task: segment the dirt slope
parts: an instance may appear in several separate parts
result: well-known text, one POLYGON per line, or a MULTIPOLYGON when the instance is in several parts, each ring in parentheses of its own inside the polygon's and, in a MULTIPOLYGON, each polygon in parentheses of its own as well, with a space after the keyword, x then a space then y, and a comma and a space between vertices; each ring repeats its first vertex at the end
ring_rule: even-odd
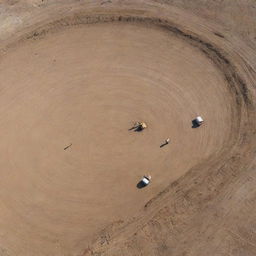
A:
POLYGON ((173 255, 255 255, 255 152, 255 43, 255 19, 249 14, 254 12, 255 3, 248 1, 242 4, 226 0, 221 2, 187 1, 8 1, 1 3, 2 10, 0 31, 2 44, 0 62, 1 93, 0 108, 0 125, 3 136, 0 148, 1 155, 0 206, 0 255, 173 255), (153 178, 152 185, 139 190, 136 185, 144 172, 150 172, 153 178), (142 132, 129 130, 138 119, 148 123, 148 129, 142 132), (198 113, 207 120, 202 127, 194 129, 191 122, 198 113), (164 147, 159 147, 168 136, 172 142, 164 147))

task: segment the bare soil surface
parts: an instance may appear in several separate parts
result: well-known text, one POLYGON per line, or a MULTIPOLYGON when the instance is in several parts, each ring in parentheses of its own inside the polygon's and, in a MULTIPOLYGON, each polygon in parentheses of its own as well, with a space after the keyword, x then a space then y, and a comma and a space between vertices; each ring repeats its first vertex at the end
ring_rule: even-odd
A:
POLYGON ((245 1, 243 8, 237 2, 226 0, 216 4, 199 1, 186 1, 4 1, 0 6, 2 13, 0 17, 1 50, 0 57, 0 125, 2 136, 0 147, 0 256, 23 256, 150 255, 196 256, 201 255, 256 255, 255 168, 255 75, 256 59, 254 38, 256 20, 249 15, 256 7, 254 1, 245 1), (152 183, 144 188, 139 188, 138 184, 142 176, 148 173, 152 176, 152 183), (148 127, 139 133, 131 129, 136 121, 145 121, 148 127), (199 114, 206 120, 201 127, 193 128, 192 120, 199 114), (170 138, 170 144, 161 147, 166 138, 170 138))

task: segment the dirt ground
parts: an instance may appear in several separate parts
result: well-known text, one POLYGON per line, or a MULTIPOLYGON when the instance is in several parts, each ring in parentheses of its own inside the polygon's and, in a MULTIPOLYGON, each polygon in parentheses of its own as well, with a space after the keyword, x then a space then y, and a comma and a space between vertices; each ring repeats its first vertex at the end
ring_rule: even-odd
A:
POLYGON ((256 255, 256 164, 255 160, 256 130, 255 94, 256 68, 256 5, 254 1, 205 1, 201 0, 123 1, 24 0, 20 1, 2 1, 0 5, 0 82, 0 127, 2 134, 0 146, 0 255, 7 256, 108 256, 136 255, 159 256, 198 256, 213 255, 251 256, 256 255), (138 182, 145 173, 152 175, 152 183, 144 188, 138 188, 138 182), (136 121, 145 121, 149 127, 139 133, 131 129, 136 121), (200 114, 206 122, 199 128, 194 128, 191 120, 200 114), (161 147, 166 138, 170 138, 170 144, 161 147))

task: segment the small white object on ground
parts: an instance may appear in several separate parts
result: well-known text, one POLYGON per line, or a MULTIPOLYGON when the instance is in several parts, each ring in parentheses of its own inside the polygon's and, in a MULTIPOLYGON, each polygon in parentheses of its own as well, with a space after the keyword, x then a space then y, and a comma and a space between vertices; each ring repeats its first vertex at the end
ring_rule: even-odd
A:
POLYGON ((144 175, 142 179, 143 180, 141 180, 144 185, 148 185, 149 184, 151 180, 151 176, 149 175, 144 175))
POLYGON ((195 120, 198 125, 200 126, 204 121, 201 116, 197 116, 195 120))

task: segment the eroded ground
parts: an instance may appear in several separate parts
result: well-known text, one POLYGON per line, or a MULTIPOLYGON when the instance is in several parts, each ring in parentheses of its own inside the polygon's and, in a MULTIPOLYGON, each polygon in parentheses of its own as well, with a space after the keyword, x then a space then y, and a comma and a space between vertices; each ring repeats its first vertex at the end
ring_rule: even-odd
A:
MULTIPOLYGON (((3 136, 0 147, 1 157, 0 203, 0 239, 2 255, 206 255, 255 255, 254 236, 255 215, 254 210, 254 173, 255 117, 254 100, 255 62, 252 40, 254 19, 243 21, 242 12, 236 29, 230 22, 220 24, 224 16, 212 16, 216 7, 200 16, 201 10, 183 0, 179 3, 139 2, 81 2, 32 1, 22 2, 2 3, 2 52, 0 66, 1 89, 0 102, 0 125, 3 136), (153 176, 152 185, 140 190, 136 186, 142 175, 148 172, 153 176), (148 123, 148 129, 142 132, 129 130, 138 119, 148 123), (207 120, 202 127, 194 129, 191 122, 198 113, 207 120), (248 22, 248 42, 242 37, 244 24, 248 22), (159 147, 168 136, 172 142, 163 148, 159 147)), ((238 4, 232 3, 232 12, 239 10, 238 4)), ((223 13, 232 13, 223 7, 223 13)))

